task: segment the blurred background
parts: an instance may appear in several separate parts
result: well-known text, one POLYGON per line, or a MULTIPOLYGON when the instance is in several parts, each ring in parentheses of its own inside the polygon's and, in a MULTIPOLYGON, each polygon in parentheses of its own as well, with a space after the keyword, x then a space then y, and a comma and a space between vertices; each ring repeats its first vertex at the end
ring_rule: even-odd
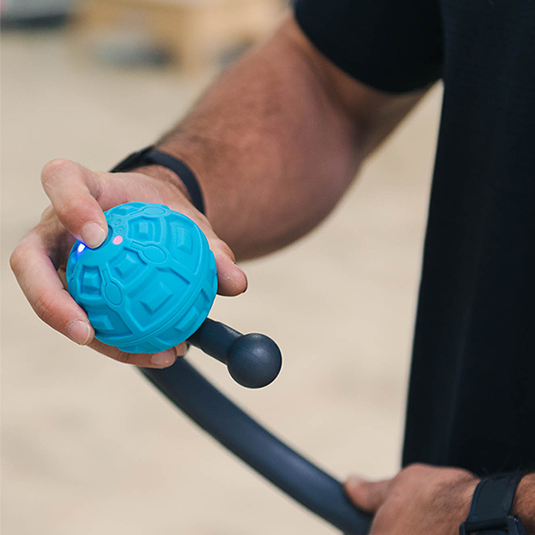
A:
MULTIPOLYGON (((36 223, 47 202, 39 181, 41 166, 54 157, 70 158, 98 171, 108 169, 127 154, 150 143, 179 119, 217 73, 274 28, 287 8, 280 0, 27 0, 3 0, 1 18, 2 102, 2 534, 18 535, 175 534, 202 535, 296 533, 324 535, 334 531, 263 481, 177 412, 136 371, 69 342, 36 319, 7 266, 9 255, 23 235, 36 223)), ((440 109, 441 88, 436 86, 385 145, 372 157, 336 212, 316 232, 276 255, 243 265, 249 276, 249 292, 236 299, 218 298, 211 315, 244 332, 263 331, 280 343, 285 361, 279 380, 263 391, 247 391, 234 383, 222 366, 194 350, 189 358, 205 371, 221 388, 297 448, 341 478, 353 472, 373 478, 387 477, 399 470, 408 373, 430 181, 440 109)))

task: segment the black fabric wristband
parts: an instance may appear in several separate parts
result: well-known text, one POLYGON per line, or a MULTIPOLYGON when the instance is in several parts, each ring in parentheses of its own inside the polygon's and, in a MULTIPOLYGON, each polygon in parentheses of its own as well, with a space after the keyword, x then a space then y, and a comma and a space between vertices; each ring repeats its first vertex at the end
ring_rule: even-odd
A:
POLYGON ((205 214, 205 206, 203 196, 197 178, 193 172, 183 161, 153 147, 153 145, 133 153, 112 168, 111 172, 127 172, 143 166, 152 165, 160 165, 169 169, 175 173, 183 183, 189 194, 192 203, 198 211, 205 214))
POLYGON ((467 535, 475 533, 496 534, 501 534, 505 533, 519 535, 525 532, 519 520, 511 514, 515 493, 519 483, 522 478, 522 474, 514 472, 489 476, 482 479, 475 489, 469 514, 466 520, 460 527, 460 535, 467 535))

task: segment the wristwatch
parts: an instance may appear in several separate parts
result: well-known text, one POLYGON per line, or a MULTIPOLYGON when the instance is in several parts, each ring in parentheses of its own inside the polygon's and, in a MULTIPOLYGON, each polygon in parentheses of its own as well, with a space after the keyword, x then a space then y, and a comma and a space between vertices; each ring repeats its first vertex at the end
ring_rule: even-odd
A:
POLYGON ((122 172, 126 172, 143 166, 154 165, 159 165, 167 168, 174 172, 184 184, 190 196, 191 202, 199 212, 205 214, 205 206, 203 196, 199 184, 195 175, 186 163, 179 159, 155 148, 150 146, 131 154, 111 169, 111 173, 122 172))
POLYGON ((460 525, 459 535, 479 534, 483 535, 527 535, 521 521, 515 516, 511 514, 512 507, 517 486, 522 478, 522 473, 512 472, 508 473, 497 474, 483 478, 475 489, 469 514, 465 522, 460 525))

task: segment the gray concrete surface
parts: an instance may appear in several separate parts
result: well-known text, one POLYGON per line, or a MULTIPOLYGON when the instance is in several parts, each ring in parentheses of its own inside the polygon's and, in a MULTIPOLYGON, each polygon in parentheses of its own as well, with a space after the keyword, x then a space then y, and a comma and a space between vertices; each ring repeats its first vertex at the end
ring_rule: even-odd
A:
MULTIPOLYGON (((7 535, 119 535, 176 534, 201 535, 297 533, 320 535, 334 531, 262 481, 176 412, 133 370, 71 343, 40 322, 25 301, 6 263, 10 252, 48 204, 39 184, 40 167, 52 157, 68 157, 96 169, 105 169, 132 150, 150 142, 183 113, 212 75, 192 80, 162 70, 118 71, 102 67, 82 56, 63 34, 7 35, 2 36, 2 327, 2 481, 2 534, 7 535)), ((244 265, 251 281, 248 293, 237 299, 218 298, 212 315, 242 331, 263 331, 278 341, 286 358, 280 379, 264 391, 247 391, 234 384, 220 365, 195 352, 191 356, 222 388, 301 450, 341 477, 353 471, 373 478, 393 475, 399 465, 412 334, 429 189, 442 89, 436 87, 378 154, 374 156, 334 215, 306 239, 272 257, 244 265)))

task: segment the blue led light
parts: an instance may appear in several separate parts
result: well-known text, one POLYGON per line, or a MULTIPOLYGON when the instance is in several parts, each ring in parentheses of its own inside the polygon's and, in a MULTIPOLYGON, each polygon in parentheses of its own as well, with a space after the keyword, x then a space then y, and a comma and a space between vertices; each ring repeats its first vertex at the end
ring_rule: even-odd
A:
POLYGON ((83 252, 83 250, 87 247, 82 243, 81 242, 78 246, 77 251, 79 254, 83 252))

